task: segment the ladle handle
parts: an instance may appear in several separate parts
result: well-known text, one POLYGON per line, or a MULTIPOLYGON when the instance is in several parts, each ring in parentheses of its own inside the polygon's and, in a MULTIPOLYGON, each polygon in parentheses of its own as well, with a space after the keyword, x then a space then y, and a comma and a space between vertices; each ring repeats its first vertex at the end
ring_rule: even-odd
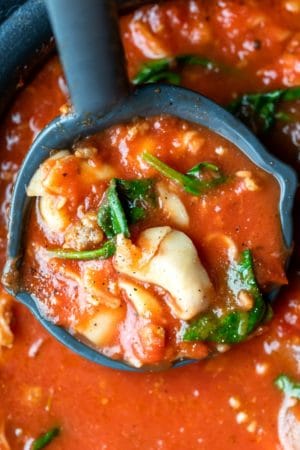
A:
POLYGON ((46 4, 62 62, 75 112, 81 115, 92 113, 105 114, 122 97, 128 93, 129 85, 126 70, 124 54, 119 32, 117 10, 115 1, 109 0, 46 0, 46 4))

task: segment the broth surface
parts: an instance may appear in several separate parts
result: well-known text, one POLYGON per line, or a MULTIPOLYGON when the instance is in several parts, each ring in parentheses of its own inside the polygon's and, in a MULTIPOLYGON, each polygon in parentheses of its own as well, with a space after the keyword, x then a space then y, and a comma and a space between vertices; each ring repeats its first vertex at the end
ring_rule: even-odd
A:
MULTIPOLYGON (((275 317, 263 334, 214 359, 166 372, 147 374, 134 374, 112 371, 92 364, 71 353, 49 336, 21 304, 12 303, 14 344, 11 348, 0 350, 0 421, 11 449, 22 449, 41 433, 57 425, 61 427, 61 433, 48 448, 74 450, 86 448, 114 449, 208 449, 221 450, 245 448, 251 450, 289 448, 280 417, 284 411, 284 395, 275 388, 273 381, 282 372, 299 380, 300 370, 300 304, 299 249, 297 235, 295 254, 288 278, 289 284, 276 300, 275 317)), ((300 7, 298 1, 266 1, 172 1, 139 10, 121 21, 131 78, 135 76, 142 63, 149 59, 187 53, 199 53, 233 67, 234 71, 211 72, 197 66, 184 68, 182 83, 192 87, 226 105, 237 93, 267 91, 277 88, 300 84, 298 64, 299 58, 300 7)), ((47 122, 57 115, 65 100, 66 90, 58 60, 54 56, 28 86, 21 92, 1 125, 0 134, 1 161, 0 172, 1 217, 0 227, 1 265, 5 261, 6 227, 12 186, 19 166, 34 137, 47 122)), ((269 149, 281 154, 282 159, 297 162, 299 150, 299 101, 282 107, 297 118, 291 123, 278 121, 273 129, 263 139, 269 142, 269 149)), ((299 418, 299 405, 291 410, 299 418)), ((0 447, 7 448, 0 438, 0 447)))

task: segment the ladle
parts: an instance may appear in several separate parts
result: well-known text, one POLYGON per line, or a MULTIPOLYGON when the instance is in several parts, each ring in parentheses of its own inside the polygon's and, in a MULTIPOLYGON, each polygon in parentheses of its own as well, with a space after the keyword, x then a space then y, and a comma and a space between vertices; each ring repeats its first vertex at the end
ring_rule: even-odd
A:
MULTIPOLYGON (((53 336, 69 348, 84 357, 104 366, 131 371, 142 371, 148 368, 136 369, 123 362, 110 359, 81 342, 64 329, 56 325, 42 316, 35 298, 28 292, 14 290, 11 275, 21 262, 22 256, 22 244, 28 200, 26 193, 26 187, 42 162, 50 156, 51 150, 70 148, 75 141, 116 124, 127 122, 137 116, 143 117, 164 114, 176 116, 187 121, 205 126, 233 143, 258 166, 275 177, 280 185, 280 198, 279 209, 286 246, 290 247, 292 240, 292 226, 291 211, 296 185, 296 178, 293 170, 269 154, 251 132, 230 114, 218 105, 195 92, 179 87, 167 85, 148 85, 132 91, 128 82, 119 32, 116 5, 111 0, 46 0, 48 10, 70 92, 73 109, 68 115, 58 117, 53 121, 37 136, 22 165, 14 188, 11 205, 8 240, 8 257, 3 279, 8 291, 27 307, 53 336)), ((173 367, 193 362, 193 359, 174 362, 173 367)))

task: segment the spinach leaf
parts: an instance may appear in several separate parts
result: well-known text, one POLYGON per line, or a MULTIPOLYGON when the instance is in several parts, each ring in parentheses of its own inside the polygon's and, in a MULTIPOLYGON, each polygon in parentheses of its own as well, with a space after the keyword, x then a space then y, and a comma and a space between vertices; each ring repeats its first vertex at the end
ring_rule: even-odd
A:
POLYGON ((102 259, 106 259, 114 255, 116 249, 115 244, 113 240, 108 240, 110 241, 105 242, 101 248, 92 250, 81 251, 77 251, 58 249, 54 249, 48 252, 50 255, 56 258, 62 259, 77 260, 83 260, 102 259))
POLYGON ((248 292, 254 300, 254 304, 251 310, 247 312, 235 310, 220 317, 213 311, 202 315, 188 326, 184 331, 183 340, 188 341, 202 341, 206 340, 218 343, 223 343, 230 344, 243 341, 263 320, 267 311, 267 307, 259 288, 255 276, 253 266, 252 252, 248 249, 242 253, 239 263, 231 263, 228 272, 228 286, 235 295, 242 290, 248 292))
POLYGON ((123 207, 120 200, 118 193, 117 186, 117 179, 112 179, 107 190, 103 201, 99 209, 97 218, 99 226, 102 228, 106 235, 109 239, 120 233, 124 234, 128 238, 130 234, 128 224, 123 207))
POLYGON ((280 121, 290 123, 294 121, 295 119, 293 115, 283 111, 277 111, 275 115, 275 119, 280 121))
POLYGON ((212 163, 208 162, 202 162, 191 168, 187 173, 188 175, 199 176, 205 169, 209 170, 213 172, 220 173, 220 170, 218 166, 212 163))
POLYGON ((176 61, 178 64, 185 65, 198 65, 210 70, 215 69, 213 68, 218 68, 219 66, 216 62, 206 57, 197 55, 189 54, 185 54, 187 55, 180 55, 176 57, 176 61))
POLYGON ((288 88, 284 90, 283 91, 283 92, 281 100, 284 101, 294 101, 300 99, 300 86, 296 86, 288 88))
POLYGON ((181 80, 180 72, 185 65, 198 65, 210 70, 220 67, 215 62, 203 56, 188 54, 186 55, 181 55, 171 58, 165 58, 149 61, 143 64, 138 72, 131 82, 136 85, 147 83, 153 83, 161 81, 176 85, 180 84, 181 80))
POLYGON ((128 237, 130 237, 129 224, 133 224, 140 220, 144 219, 148 210, 155 205, 154 180, 150 179, 125 180, 115 178, 111 180, 103 201, 98 212, 98 223, 105 233, 108 238, 112 238, 117 234, 121 233, 128 237))
POLYGON ((288 376, 284 374, 280 374, 274 381, 275 386, 280 390, 284 392, 287 396, 298 399, 300 400, 300 383, 295 381, 288 376))
POLYGON ((162 71, 162 72, 155 74, 148 78, 147 83, 152 83, 163 82, 175 85, 179 85, 181 80, 181 78, 179 74, 169 71, 162 71))
MULTIPOLYGON (((249 94, 243 95, 230 103, 227 108, 229 111, 245 123, 256 132, 266 132, 274 125, 277 118, 281 118, 280 112, 275 112, 280 101, 291 101, 300 99, 300 86, 284 89, 280 89, 265 93, 249 94)), ((283 114, 284 118, 286 119, 287 115, 283 114)))
POLYGON ((58 427, 54 427, 45 433, 41 435, 36 439, 34 441, 32 445, 32 450, 39 450, 44 448, 49 444, 51 443, 54 438, 58 436, 60 432, 60 428, 58 427))
POLYGON ((169 179, 178 183, 183 187, 186 192, 198 196, 204 194, 211 189, 225 182, 227 178, 222 173, 218 167, 211 163, 203 162, 194 167, 187 172, 187 174, 183 174, 173 169, 153 155, 145 151, 142 156, 145 162, 146 162, 160 173, 169 179), (201 177, 204 169, 214 173, 215 175, 209 179, 205 179, 201 177))
POLYGON ((156 199, 154 189, 154 181, 151 179, 143 179, 129 180, 117 179, 117 186, 119 197, 123 206, 125 213, 129 223, 133 224, 145 218, 147 212, 150 208, 156 204, 156 199))
POLYGON ((180 83, 180 76, 172 71, 170 69, 172 64, 173 58, 163 58, 161 59, 155 60, 144 63, 139 71, 132 81, 136 85, 147 83, 153 83, 161 81, 168 82, 171 84, 176 84, 176 85, 180 83))

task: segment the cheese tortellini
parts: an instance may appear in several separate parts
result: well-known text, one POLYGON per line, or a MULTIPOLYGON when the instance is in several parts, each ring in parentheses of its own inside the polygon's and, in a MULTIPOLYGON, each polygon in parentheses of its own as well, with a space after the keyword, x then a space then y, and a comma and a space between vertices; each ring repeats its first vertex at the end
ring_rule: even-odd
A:
POLYGON ((117 247, 114 259, 114 268, 119 272, 137 280, 160 286, 170 294, 170 307, 175 317, 184 320, 189 320, 204 310, 209 306, 213 292, 213 287, 206 271, 201 263, 195 247, 190 238, 184 233, 166 226, 147 229, 141 233, 136 246, 122 235, 117 236, 117 247))

